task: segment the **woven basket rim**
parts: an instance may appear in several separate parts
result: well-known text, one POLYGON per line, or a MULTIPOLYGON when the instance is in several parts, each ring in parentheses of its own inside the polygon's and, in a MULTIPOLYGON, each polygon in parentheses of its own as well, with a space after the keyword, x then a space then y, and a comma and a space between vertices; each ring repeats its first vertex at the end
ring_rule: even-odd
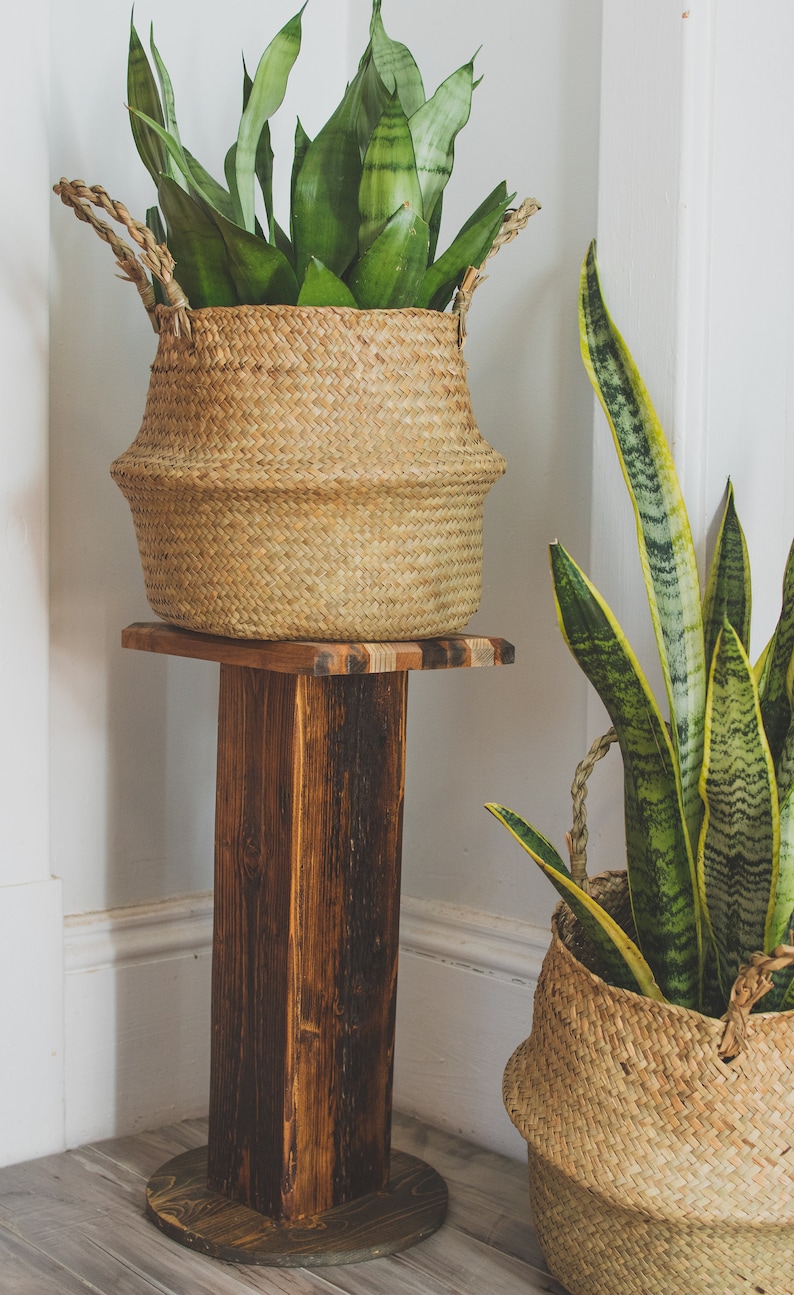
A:
MULTIPOLYGON (((232 305, 219 305, 200 307, 190 307, 189 313, 191 318, 213 315, 255 314, 272 315, 287 314, 312 316, 318 314, 336 315, 344 318, 359 319, 406 316, 447 321, 446 327, 459 328, 458 317, 450 312, 418 307, 365 308, 329 305, 324 306, 296 305, 285 303, 252 305, 239 303, 232 305)), ((180 311, 181 307, 158 304, 154 309, 159 319, 167 320, 180 311)))
MULTIPOLYGON (((595 972, 590 969, 566 944, 559 932, 559 919, 565 914, 565 910, 571 911, 565 900, 561 899, 554 909, 551 920, 551 930, 552 942, 594 983, 609 995, 615 995, 618 1001, 628 999, 645 1003, 654 1002, 656 1009, 665 1009, 673 1016, 678 1016, 684 1019, 698 1018, 703 1021, 722 1025, 723 1018, 709 1015, 698 1010, 671 1003, 664 1000, 654 1000, 636 991, 611 985, 595 972)), ((794 1012, 794 1008, 785 1011, 753 1011, 751 1018, 752 1022, 774 1019, 778 1020, 790 1017, 794 1012)), ((608 877, 627 877, 626 870, 607 870, 590 878, 591 882, 608 877)), ((572 921, 576 920, 572 913, 572 921)))

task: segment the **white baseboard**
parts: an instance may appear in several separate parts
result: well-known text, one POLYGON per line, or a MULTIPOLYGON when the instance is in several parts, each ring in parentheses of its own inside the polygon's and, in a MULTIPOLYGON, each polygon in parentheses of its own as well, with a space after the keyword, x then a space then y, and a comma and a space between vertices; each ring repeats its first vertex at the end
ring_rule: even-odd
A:
MULTIPOLYGON (((66 1008, 66 1137, 71 1146, 202 1113, 207 1105, 209 1067, 209 1010, 213 895, 200 894, 148 906, 67 917, 65 930, 66 1008)), ((549 934, 527 923, 406 896, 402 903, 394 1102, 397 1108, 517 1157, 524 1155, 523 1143, 508 1121, 501 1104, 501 1071, 511 1051, 528 1033, 534 987, 549 934)))

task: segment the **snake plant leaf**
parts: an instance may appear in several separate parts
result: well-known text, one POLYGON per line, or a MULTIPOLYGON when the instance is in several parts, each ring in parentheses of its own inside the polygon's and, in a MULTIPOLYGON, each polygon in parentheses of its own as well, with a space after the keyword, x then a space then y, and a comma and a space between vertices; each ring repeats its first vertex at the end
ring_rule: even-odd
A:
POLYGON ((560 544, 551 545, 551 563, 558 616, 563 635, 581 668, 597 690, 616 730, 624 763, 625 808, 629 888, 639 944, 666 999, 683 1006, 696 1007, 700 998, 701 939, 694 865, 685 822, 677 764, 667 729, 639 664, 608 606, 560 544))
POLYGON ((347 282, 360 308, 400 308, 414 305, 425 271, 429 241, 429 227, 418 214, 406 204, 391 217, 383 231, 353 268, 347 282))
MULTIPOLYGON (((417 306, 444 311, 469 266, 480 266, 486 258, 501 226, 504 214, 515 196, 515 194, 497 198, 492 206, 480 205, 486 208, 476 220, 471 217, 461 229, 447 249, 428 267, 422 283, 417 306)), ((504 186, 500 184, 490 197, 502 193, 504 186)))
POLYGON ((488 803, 485 807, 500 821, 536 862, 574 912, 576 917, 596 947, 607 980, 617 987, 629 989, 663 1002, 664 996, 654 978, 653 973, 638 947, 603 907, 576 884, 554 847, 518 814, 498 804, 488 803))
POLYGON ((788 976, 788 982, 784 987, 780 999, 779 1005, 775 1010, 785 1011, 794 1009, 794 969, 790 969, 788 976))
POLYGON ((415 153, 417 172, 422 193, 424 219, 429 221, 452 172, 454 161, 454 145, 456 136, 469 120, 473 86, 473 59, 447 78, 430 98, 408 119, 415 153))
POLYGON ((397 94, 406 117, 412 116, 425 102, 425 93, 421 74, 410 50, 404 45, 391 39, 385 32, 381 15, 381 0, 374 0, 370 31, 370 37, 373 56, 378 73, 390 94, 397 94))
POLYGON ((160 174, 168 170, 168 154, 160 138, 146 123, 147 117, 162 127, 164 123, 163 109, 157 84, 144 48, 131 20, 127 69, 127 95, 129 107, 144 115, 143 119, 131 112, 130 123, 134 142, 139 155, 155 183, 159 182, 160 174))
POLYGON ((229 220, 234 220, 234 214, 231 196, 175 138, 152 118, 130 106, 129 110, 132 116, 144 122, 160 139, 188 182, 189 188, 209 206, 229 220))
POLYGON ((236 175, 243 227, 252 234, 255 226, 255 183, 257 152, 264 127, 283 101, 290 73, 300 50, 303 7, 276 35, 261 56, 240 122, 238 131, 236 157, 236 175))
POLYGON ((443 212, 443 200, 444 196, 442 192, 438 199, 428 222, 429 232, 428 265, 432 263, 436 256, 438 242, 443 212))
POLYGON ((298 278, 303 279, 310 257, 315 256, 340 277, 356 256, 358 245, 358 193, 362 170, 356 125, 357 105, 354 81, 348 88, 340 104, 312 142, 305 146, 305 133, 296 133, 296 166, 302 152, 302 161, 293 182, 292 233, 298 278))
POLYGON ((188 167, 188 179, 190 189, 195 190, 203 201, 207 202, 226 219, 234 220, 234 205, 230 194, 202 165, 187 149, 183 148, 182 152, 188 167))
POLYGON ((316 258, 311 258, 297 301, 298 306, 331 306, 357 308, 357 303, 347 285, 335 275, 316 258))
POLYGON ((238 304, 296 304, 298 295, 298 286, 294 270, 282 252, 261 238, 226 219, 215 210, 211 210, 210 215, 220 233, 226 248, 229 272, 235 288, 238 304))
MULTIPOLYGON (((794 720, 793 716, 776 769, 776 775, 780 821, 779 866, 774 907, 770 927, 769 948, 781 943, 788 943, 794 912, 794 720)), ((787 984, 788 977, 776 976, 776 988, 784 978, 787 984)), ((774 1010, 774 994, 768 1010, 774 1010)), ((781 995, 776 989, 776 997, 781 995)))
POLYGON ((705 662, 711 663, 718 636, 726 619, 733 625, 745 650, 749 652, 751 609, 751 583, 749 559, 745 537, 736 512, 733 487, 729 480, 725 506, 708 578, 703 607, 705 662))
MULTIPOLYGON (((146 225, 153 233, 158 243, 162 244, 167 243, 167 236, 158 206, 147 208, 146 215, 146 225)), ((152 276, 152 283, 156 304, 167 305, 167 298, 163 286, 156 276, 152 276)))
POLYGON ((168 246, 176 262, 175 273, 193 308, 232 305, 237 304, 237 294, 229 268, 225 243, 214 221, 201 205, 188 194, 171 177, 162 174, 158 188, 158 195, 168 227, 168 246))
POLYGON ((372 53, 372 45, 370 41, 361 59, 358 70, 351 89, 354 99, 360 153, 363 158, 374 130, 390 97, 390 92, 379 75, 372 53))
POLYGON ((792 716, 790 690, 787 686, 794 650, 794 542, 788 555, 783 584, 783 595, 781 612, 766 657, 759 682, 759 691, 764 727, 774 762, 778 763, 792 716))
POLYGON ((785 797, 779 800, 779 828, 780 832, 778 881, 776 886, 774 906, 770 924, 770 932, 767 947, 772 948, 781 943, 788 943, 794 912, 794 788, 790 787, 785 797))
POLYGON ((704 752, 700 788, 705 808, 697 859, 700 892, 717 955, 717 975, 726 1000, 740 965, 756 950, 768 948, 777 887, 780 826, 774 767, 764 732, 757 689, 748 657, 734 628, 726 621, 720 634, 710 672, 705 719, 704 752))
POLYGON ((387 222, 400 207, 407 203, 414 211, 423 216, 422 192, 416 167, 416 161, 409 123, 398 98, 395 93, 390 98, 373 133, 364 157, 358 200, 360 223, 358 241, 359 252, 362 256, 383 230, 387 222))
POLYGON ((273 235, 272 240, 273 244, 286 258, 294 270, 295 266, 295 261, 294 248, 288 235, 274 218, 273 223, 273 235))
POLYGON ((298 178, 308 148, 312 141, 306 132, 299 118, 296 123, 293 160, 290 187, 290 236, 294 247, 295 241, 294 215, 295 211, 295 196, 298 178))
POLYGON ((701 815, 697 786, 702 759, 704 706, 706 675, 699 580, 689 522, 669 447, 643 382, 626 345, 611 320, 601 292, 594 242, 589 249, 582 267, 580 302, 580 342, 584 365, 607 416, 635 513, 640 557, 669 702, 680 769, 684 809, 692 849, 697 841, 701 815))
POLYGON ((273 171, 274 155, 271 139, 270 124, 266 123, 261 133, 256 152, 255 163, 255 173, 264 204, 269 234, 269 241, 275 242, 275 222, 273 200, 273 171))
MULTIPOLYGON (((150 28, 150 48, 160 87, 164 126, 178 141, 180 137, 175 110, 175 98, 171 79, 165 64, 155 44, 152 24, 150 28)), ((170 155, 166 153, 166 173, 182 187, 187 189, 187 183, 170 155)))
POLYGON ((232 207, 232 217, 235 223, 242 226, 242 212, 237 188, 236 171, 236 152, 237 146, 235 142, 226 153, 224 161, 224 173, 230 195, 232 207))

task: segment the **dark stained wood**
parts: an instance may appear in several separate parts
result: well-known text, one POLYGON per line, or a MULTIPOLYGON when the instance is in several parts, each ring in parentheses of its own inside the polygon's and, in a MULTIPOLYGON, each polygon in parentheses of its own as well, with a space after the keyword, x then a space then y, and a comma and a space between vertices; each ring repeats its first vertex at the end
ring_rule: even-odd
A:
MULTIPOLYGON (((341 1209, 341 1252, 351 1262, 350 1238, 363 1226, 367 1237, 361 1258, 406 1247, 440 1225, 438 1182, 432 1187, 434 1223, 428 1227, 422 1189, 389 1182, 392 1080, 397 964, 407 671, 509 664, 514 648, 503 639, 458 635, 409 643, 348 643, 237 641, 156 624, 134 624, 122 632, 127 648, 221 662, 216 815, 216 865, 209 1140, 200 1193, 202 1215, 244 1210, 246 1237, 254 1217, 258 1231, 287 1238, 277 1258, 237 1259, 244 1262, 294 1264, 288 1253, 295 1237, 341 1209)), ((194 1202, 180 1174, 168 1190, 169 1222, 150 1204, 169 1236, 194 1202)))
POLYGON ((407 676, 403 673, 318 678, 222 665, 219 718, 209 1160, 209 1180, 213 1189, 275 1219, 297 1219, 383 1189, 388 1182, 407 676))
POLYGON ((511 664, 514 659, 514 646, 501 638, 460 634, 411 642, 350 643, 299 641, 238 640, 194 632, 158 622, 132 624, 122 631, 122 645, 127 648, 281 672, 319 675, 378 673, 394 671, 462 668, 511 664))
POLYGON ((222 1260, 240 1263, 289 1267, 349 1264, 399 1252, 436 1231, 443 1222, 447 1207, 447 1188, 439 1174, 422 1160, 403 1152, 393 1153, 389 1188, 299 1221, 276 1222, 207 1188, 206 1147, 184 1153, 166 1164, 149 1180, 146 1196, 148 1213, 167 1235, 187 1246, 222 1260))

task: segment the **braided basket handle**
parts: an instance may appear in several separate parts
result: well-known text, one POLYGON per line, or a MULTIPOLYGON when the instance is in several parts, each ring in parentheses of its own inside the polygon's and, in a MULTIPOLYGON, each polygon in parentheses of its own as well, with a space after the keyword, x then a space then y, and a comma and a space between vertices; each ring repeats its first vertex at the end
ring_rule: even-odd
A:
POLYGON ((774 987, 772 972, 794 966, 794 945, 779 945, 770 954, 756 953, 751 956, 747 964, 741 965, 731 992, 728 1009, 722 1020, 726 1022, 717 1054, 722 1060, 729 1061, 747 1049, 750 1013, 757 1002, 774 987))
POLYGON ((607 733, 597 739, 590 748, 587 755, 577 766, 571 788, 573 811, 573 824, 571 830, 565 837, 569 853, 572 878, 581 889, 589 894, 589 883, 587 875, 587 853, 586 849, 588 838, 587 817, 586 813, 587 783, 596 763, 606 755, 611 745, 617 741, 617 735, 614 728, 610 728, 607 733))
POLYGON ((517 209, 509 209, 504 214, 501 226, 498 230, 491 247, 485 259, 479 267, 469 266, 457 291, 452 307, 452 313, 458 316, 459 346, 463 346, 466 335, 466 319, 474 292, 487 276, 483 274, 487 260, 496 254, 502 246, 513 240, 526 225, 531 217, 541 209, 541 205, 536 199, 526 198, 517 209))
POLYGON ((160 282, 170 305, 176 308, 173 316, 174 332, 191 336, 188 299, 173 275, 174 260, 167 246, 159 243, 146 225, 133 219, 124 204, 111 199, 102 186, 88 186, 81 180, 70 181, 63 177, 52 189, 65 205, 71 207, 78 219, 89 224, 114 252, 121 277, 135 284, 155 331, 159 331, 154 290, 147 271, 160 282), (139 249, 137 252, 91 210, 95 205, 123 225, 139 249))
MULTIPOLYGON (((718 1050, 719 1057, 726 1062, 732 1060, 747 1049, 750 1015, 753 1008, 774 986, 772 973, 794 966, 794 945, 780 944, 770 954, 756 953, 739 970, 731 992, 728 1009, 722 1019, 725 1023, 718 1050)), ((586 850, 588 835, 586 812, 587 782, 597 762, 602 758, 617 739, 616 731, 612 728, 594 742, 585 758, 577 767, 571 789, 573 805, 573 827, 566 837, 573 880, 589 894, 586 850)))

